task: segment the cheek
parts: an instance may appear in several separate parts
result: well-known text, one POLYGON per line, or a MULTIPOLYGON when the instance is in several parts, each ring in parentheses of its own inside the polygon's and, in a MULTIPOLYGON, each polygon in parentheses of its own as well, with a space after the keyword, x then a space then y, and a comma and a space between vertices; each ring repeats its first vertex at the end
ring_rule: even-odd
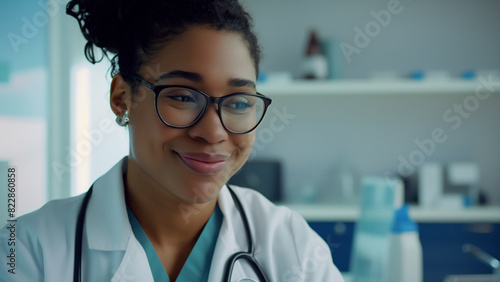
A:
POLYGON ((129 129, 130 133, 130 146, 134 153, 134 155, 147 153, 144 151, 153 151, 157 150, 158 146, 154 146, 155 143, 161 141, 165 126, 158 118, 152 101, 148 100, 131 104, 129 129))
POLYGON ((241 150, 250 151, 252 148, 254 144, 256 135, 255 133, 256 131, 254 130, 253 132, 241 135, 242 139, 240 143, 239 147, 241 150))
POLYGON ((253 132, 241 135, 237 135, 235 138, 234 142, 237 147, 236 165, 236 171, 233 172, 235 172, 239 170, 244 164, 247 160, 252 150, 253 145, 255 141, 255 131, 253 131, 253 132))

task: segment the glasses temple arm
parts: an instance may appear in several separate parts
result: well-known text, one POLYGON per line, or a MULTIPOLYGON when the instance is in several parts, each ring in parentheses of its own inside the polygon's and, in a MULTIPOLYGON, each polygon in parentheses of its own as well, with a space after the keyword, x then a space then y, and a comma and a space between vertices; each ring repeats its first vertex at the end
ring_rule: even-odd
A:
POLYGON ((134 79, 142 84, 152 90, 154 90, 155 86, 154 84, 150 83, 147 81, 136 75, 133 75, 134 79))

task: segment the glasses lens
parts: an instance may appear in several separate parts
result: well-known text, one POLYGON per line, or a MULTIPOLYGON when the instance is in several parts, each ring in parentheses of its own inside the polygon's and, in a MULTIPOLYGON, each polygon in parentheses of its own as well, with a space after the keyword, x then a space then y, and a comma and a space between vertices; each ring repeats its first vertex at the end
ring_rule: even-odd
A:
POLYGON ((221 113, 222 120, 225 126, 230 130, 237 133, 246 132, 253 129, 259 122, 263 116, 265 107, 265 102, 261 97, 245 94, 238 94, 227 97, 222 104, 221 113))
POLYGON ((159 113, 164 122, 173 126, 182 127, 190 125, 199 115, 205 106, 207 102, 204 96, 196 91, 184 88, 166 88, 159 93, 157 103, 159 113))

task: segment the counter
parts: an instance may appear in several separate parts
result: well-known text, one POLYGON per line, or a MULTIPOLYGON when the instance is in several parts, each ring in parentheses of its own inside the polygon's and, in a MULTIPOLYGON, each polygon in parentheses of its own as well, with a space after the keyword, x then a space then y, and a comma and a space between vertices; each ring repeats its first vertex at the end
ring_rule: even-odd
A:
MULTIPOLYGON (((476 223, 481 222, 500 223, 500 207, 496 206, 477 207, 458 209, 446 209, 436 208, 432 209, 415 206, 410 206, 410 217, 415 221, 419 223, 437 223, 441 222, 452 223, 476 223)), ((360 209, 356 206, 351 206, 316 204, 315 205, 305 204, 282 204, 302 215, 307 221, 322 222, 343 222, 356 221, 360 214, 360 209)))
MULTIPOLYGON (((480 248, 496 258, 500 258, 500 207, 477 207, 465 209, 433 209, 410 206, 410 216, 418 223, 420 240, 422 245, 423 255, 423 261, 424 281, 443 281, 445 277, 452 274, 491 273, 491 268, 483 263, 462 251, 464 244, 471 244, 480 248)), ((285 204, 290 208, 303 216, 308 222, 312 229, 316 231, 327 243, 331 250, 333 261, 340 271, 347 273, 351 270, 350 263, 356 228, 356 223, 360 215, 360 210, 358 206, 327 205, 321 204, 315 205, 285 204)))

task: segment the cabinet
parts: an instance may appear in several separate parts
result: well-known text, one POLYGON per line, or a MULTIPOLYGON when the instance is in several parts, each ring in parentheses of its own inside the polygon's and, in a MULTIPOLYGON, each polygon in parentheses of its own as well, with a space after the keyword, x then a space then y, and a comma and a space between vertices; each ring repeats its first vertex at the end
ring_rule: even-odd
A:
MULTIPOLYGON (((424 281, 443 281, 446 276, 452 274, 488 274, 492 272, 491 268, 485 265, 470 255, 463 253, 462 248, 464 244, 472 244, 484 250, 496 258, 500 258, 500 207, 476 208, 457 210, 430 210, 417 207, 410 207, 410 216, 418 223, 419 233, 423 251, 424 281)), ((330 248, 334 262, 341 272, 348 272, 355 228, 355 223, 359 214, 359 209, 351 206, 342 207, 328 206, 287 205, 293 210, 301 214, 307 220, 309 224, 327 243, 330 248)))

